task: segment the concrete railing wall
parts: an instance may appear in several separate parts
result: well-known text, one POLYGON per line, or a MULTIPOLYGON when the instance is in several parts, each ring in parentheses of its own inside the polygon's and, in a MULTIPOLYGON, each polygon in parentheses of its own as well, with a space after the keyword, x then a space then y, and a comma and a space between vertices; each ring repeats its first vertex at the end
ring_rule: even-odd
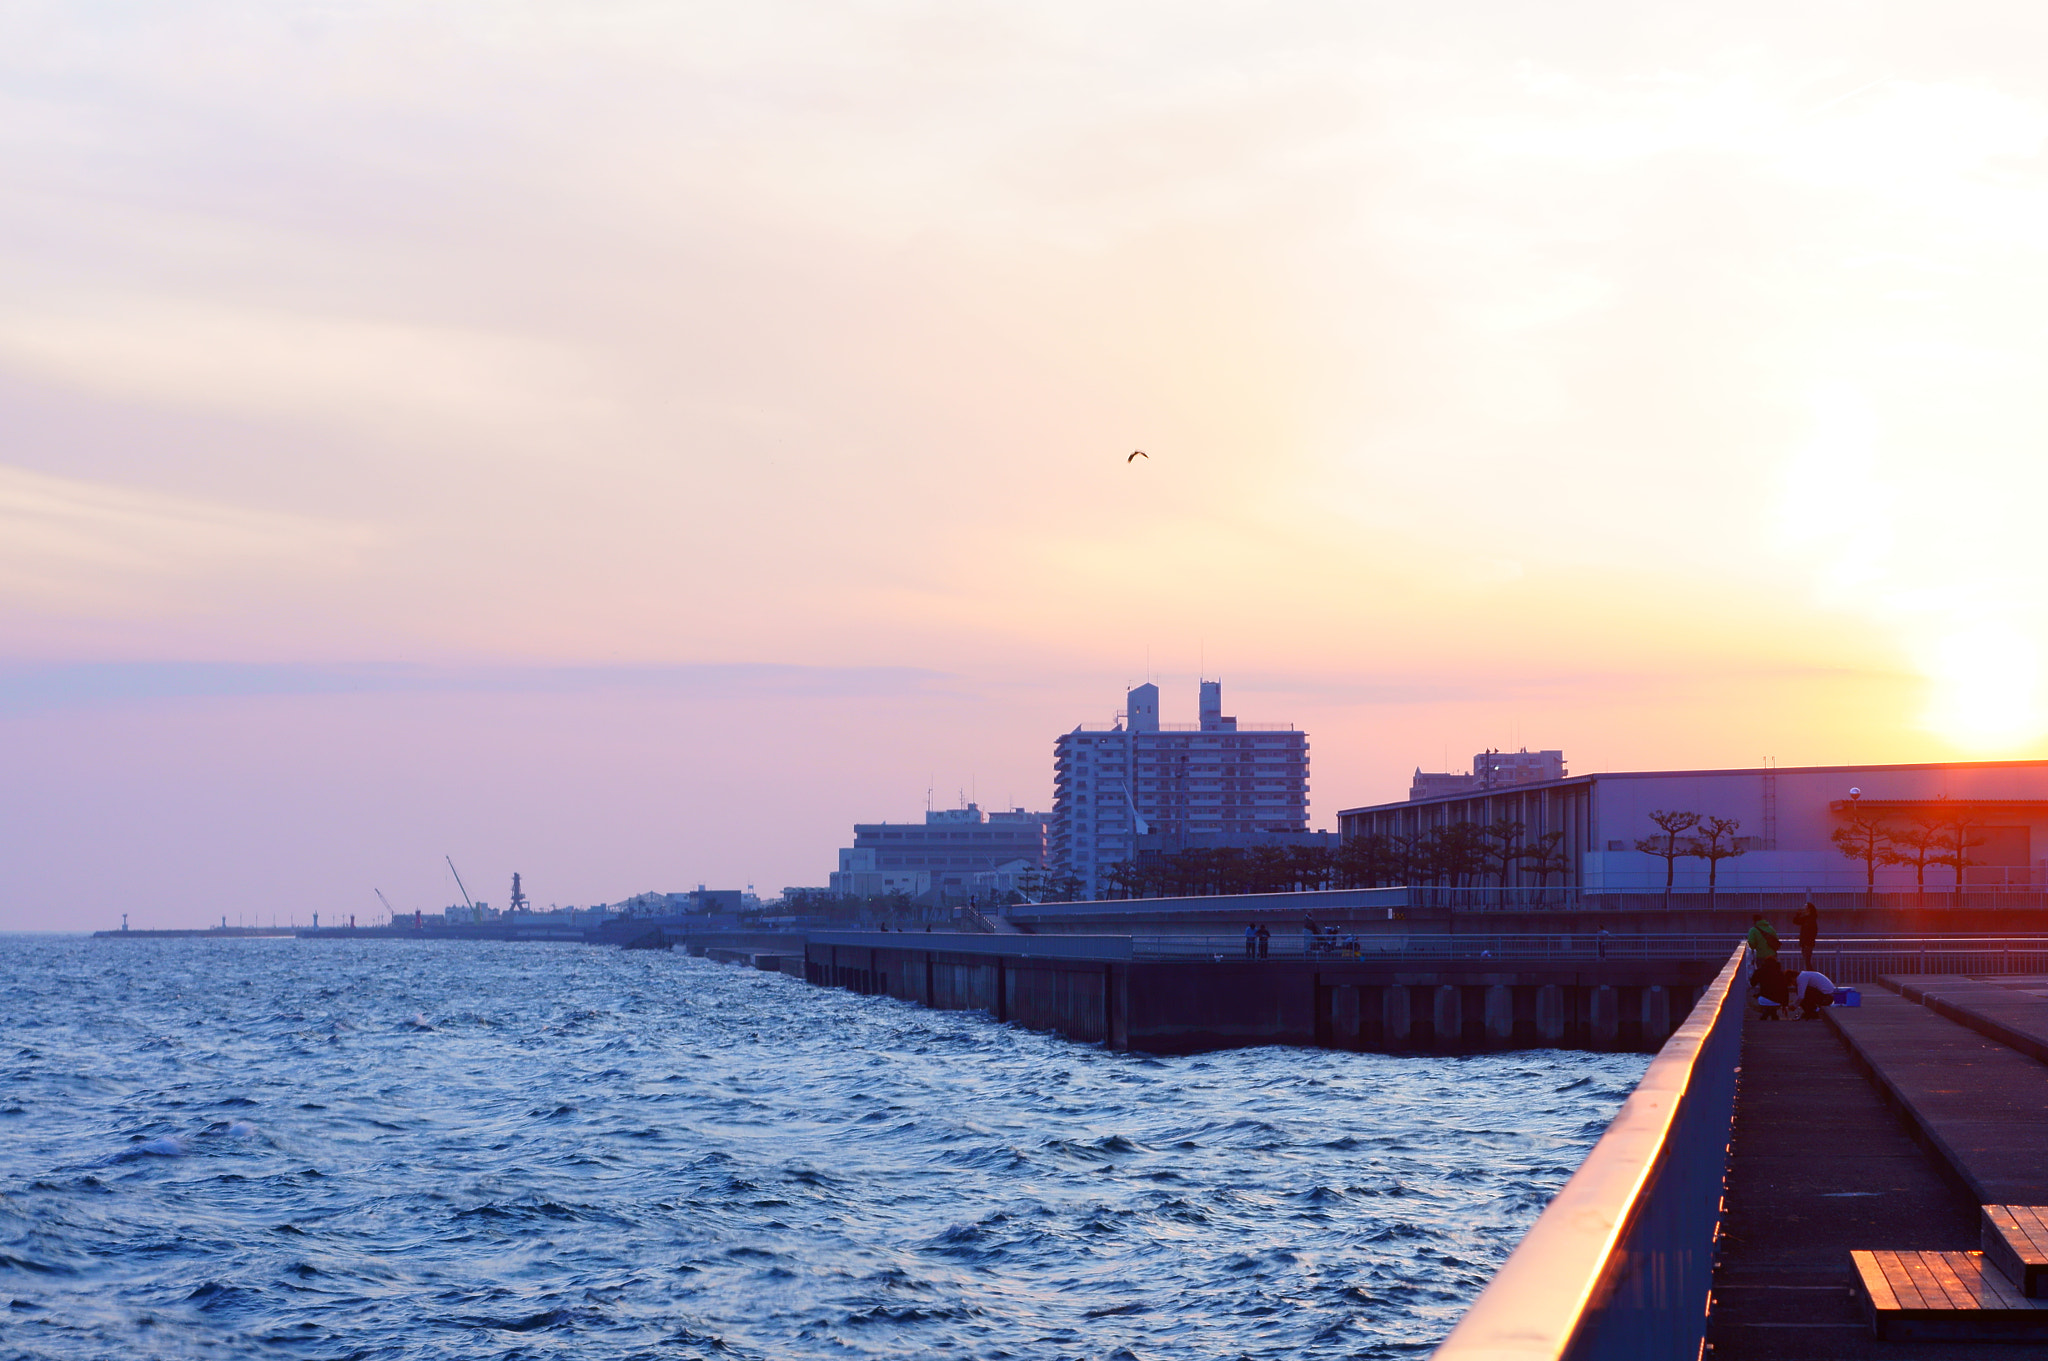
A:
POLYGON ((1701 1354, 1740 1052, 1745 950, 1738 948, 1658 1055, 1599 1142, 1435 1354, 1437 1361, 1643 1361, 1647 1358, 1694 1358, 1701 1354))

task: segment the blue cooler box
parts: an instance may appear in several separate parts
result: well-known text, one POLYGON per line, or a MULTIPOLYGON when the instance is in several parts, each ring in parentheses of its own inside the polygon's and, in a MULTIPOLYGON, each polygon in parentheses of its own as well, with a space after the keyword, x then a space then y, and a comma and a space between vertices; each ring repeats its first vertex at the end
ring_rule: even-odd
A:
POLYGON ((1837 987, 1833 995, 1834 1005, 1844 1007, 1860 1007, 1860 993, 1857 989, 1848 987, 1837 987))

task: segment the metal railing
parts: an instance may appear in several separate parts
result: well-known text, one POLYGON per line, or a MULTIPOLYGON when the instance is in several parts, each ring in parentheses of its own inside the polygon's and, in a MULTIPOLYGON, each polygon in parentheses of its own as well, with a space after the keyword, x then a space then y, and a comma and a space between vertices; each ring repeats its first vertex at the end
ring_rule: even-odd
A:
MULTIPOLYGON (((1267 943, 1267 958, 1340 962, 1351 960, 1475 960, 1494 958, 1526 960, 1673 959, 1716 959, 1731 946, 1728 935, 1576 933, 1532 934, 1372 934, 1307 937, 1292 931, 1272 933, 1267 943)), ((1161 934, 1132 936, 1134 959, 1203 959, 1240 962, 1261 956, 1247 952, 1242 932, 1226 934, 1161 934)))
MULTIPOLYGON (((1639 933, 1462 933, 1327 935, 1310 940, 1295 932, 1275 932, 1269 937, 1267 958, 1320 961, 1478 961, 1487 959, 1580 962, 1719 958, 1732 944, 1727 934, 1639 933)), ((1863 935, 1834 937, 1817 943, 1813 963, 1836 984, 1869 984, 1884 974, 2048 974, 2048 936, 1863 935)), ((1243 934, 1133 934, 1132 958, 1148 960, 1202 960, 1239 963, 1258 956, 1247 954, 1243 934)), ((1779 956, 1788 962, 1799 959, 1796 939, 1783 939, 1779 956)))
MULTIPOLYGON (((2048 937, 1932 936, 1872 936, 1820 941, 1814 951, 1814 965, 1836 983, 1856 985, 1873 983, 1883 974, 2013 974, 2048 973, 2048 937)), ((1797 961, 1800 954, 1795 940, 1781 940, 1779 954, 1781 961, 1797 961)))
POLYGON ((1724 887, 1711 896, 1704 887, 1680 886, 1667 896, 1659 889, 1587 889, 1575 886, 1385 886, 1370 888, 1175 893, 1156 897, 1134 897, 1024 904, 1026 912, 1126 914, 1180 910, 1207 911, 1228 905, 1234 910, 1323 911, 1317 904, 1327 901, 1373 909, 1449 909, 1461 912, 1552 910, 1591 911, 1646 911, 1715 908, 1726 911, 1788 912, 1810 899, 1823 911, 1869 908, 1939 912, 1960 909, 2048 907, 2048 889, 2018 885, 1967 887, 1959 898, 1952 887, 1930 888, 1925 892, 1882 888, 1871 894, 1862 888, 1822 887, 1814 875, 1809 888, 1766 888, 1724 887))
POLYGON ((1667 1041, 1600 1140, 1434 1355, 1437 1361, 1639 1361, 1649 1358, 1692 1358, 1701 1354, 1740 1050, 1744 948, 1737 948, 1679 1030, 1667 1041))

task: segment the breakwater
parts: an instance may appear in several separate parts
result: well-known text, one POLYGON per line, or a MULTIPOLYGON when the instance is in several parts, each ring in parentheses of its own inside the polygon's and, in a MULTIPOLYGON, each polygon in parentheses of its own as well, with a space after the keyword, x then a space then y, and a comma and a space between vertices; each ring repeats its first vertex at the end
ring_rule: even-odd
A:
POLYGON ((1167 1054, 1273 1044, 1398 1053, 1462 1053, 1538 1047, 1655 1051, 1668 1037, 1718 970, 1719 961, 1691 959, 1483 960, 1435 963, 1390 959, 1139 959, 1129 937, 1059 937, 827 932, 807 936, 804 977, 813 984, 896 998, 941 1010, 977 1010, 1003 1021, 1121 1050, 1167 1054))

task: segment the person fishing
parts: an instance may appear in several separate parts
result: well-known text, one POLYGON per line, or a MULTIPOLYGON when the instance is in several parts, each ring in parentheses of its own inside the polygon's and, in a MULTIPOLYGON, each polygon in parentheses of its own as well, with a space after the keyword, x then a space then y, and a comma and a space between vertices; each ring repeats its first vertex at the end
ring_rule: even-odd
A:
POLYGON ((1835 1004, 1837 989, 1835 984, 1822 973, 1809 969, 1798 974, 1790 989, 1792 1004, 1800 1008, 1802 1020, 1816 1019, 1821 1009, 1835 1004))
POLYGON ((1814 968, 1814 953, 1817 937, 1818 912, 1815 904, 1810 897, 1795 915, 1794 921, 1797 929, 1800 952, 1804 969, 1810 971, 1814 968))

